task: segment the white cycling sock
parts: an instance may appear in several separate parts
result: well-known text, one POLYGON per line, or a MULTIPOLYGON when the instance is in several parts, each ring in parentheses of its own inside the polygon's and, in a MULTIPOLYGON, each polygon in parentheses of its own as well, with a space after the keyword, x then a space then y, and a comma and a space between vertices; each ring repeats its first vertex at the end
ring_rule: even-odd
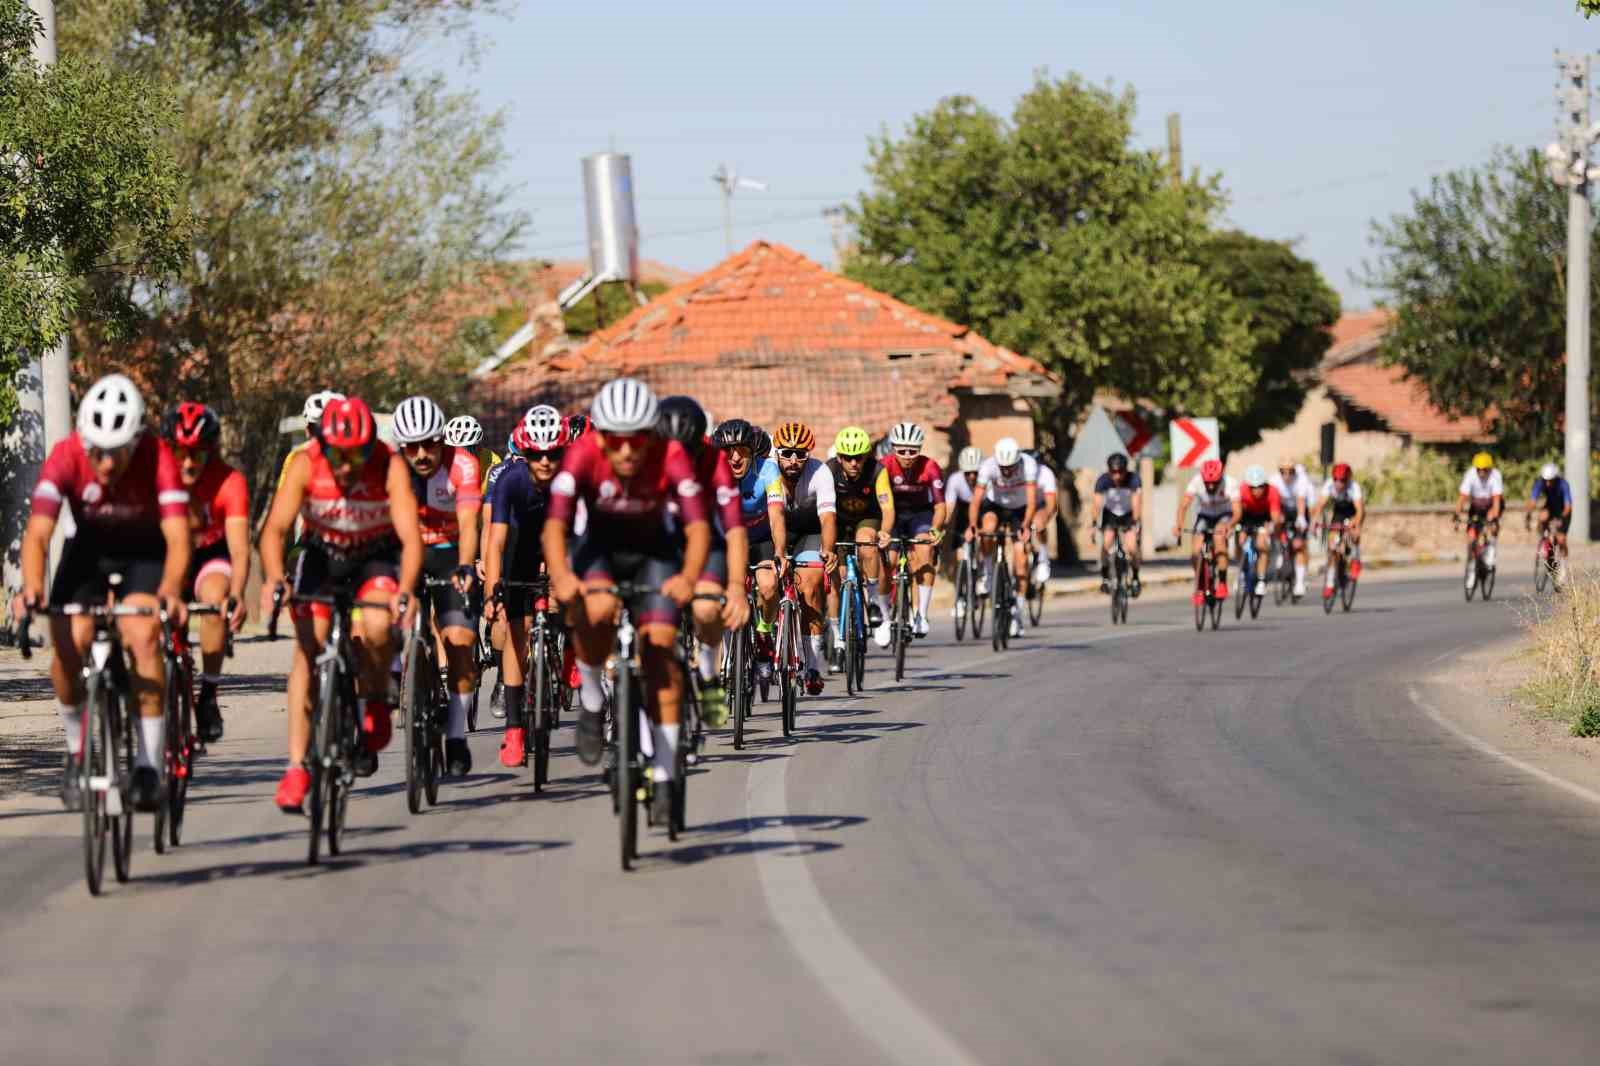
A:
POLYGON ((83 744, 83 705, 57 704, 64 731, 67 749, 70 754, 76 756, 82 754, 83 744))
POLYGON ((874 586, 871 591, 871 599, 873 604, 878 607, 884 618, 887 619, 889 613, 889 609, 885 595, 881 590, 874 586))
POLYGON ((163 751, 165 718, 159 717, 141 717, 136 756, 137 766, 155 769, 157 765, 155 760, 163 751))
POLYGON ((458 693, 451 693, 449 699, 449 716, 447 728, 447 738, 452 739, 463 739, 466 734, 467 719, 470 706, 471 696, 458 693))
POLYGON ((919 605, 918 612, 920 616, 925 618, 928 613, 933 592, 933 587, 926 585, 920 585, 918 588, 918 601, 919 605))
POLYGON ((653 735, 654 745, 653 762, 656 782, 671 781, 675 775, 675 757, 680 731, 680 725, 675 723, 668 725, 652 725, 651 730, 653 735))
POLYGON ((709 645, 702 643, 698 643, 698 649, 697 662, 701 680, 708 683, 714 680, 717 672, 715 650, 709 645))
POLYGON ((818 669, 822 654, 822 646, 823 636, 819 635, 808 635, 805 651, 805 665, 808 670, 818 669))
POLYGON ((581 680, 580 691, 580 704, 585 711, 597 713, 602 709, 604 702, 604 695, 601 682, 602 666, 588 664, 578 659, 577 664, 581 680))
POLYGON ((1307 568, 1306 564, 1297 562, 1294 568, 1296 582, 1301 585, 1304 584, 1307 572, 1307 568))

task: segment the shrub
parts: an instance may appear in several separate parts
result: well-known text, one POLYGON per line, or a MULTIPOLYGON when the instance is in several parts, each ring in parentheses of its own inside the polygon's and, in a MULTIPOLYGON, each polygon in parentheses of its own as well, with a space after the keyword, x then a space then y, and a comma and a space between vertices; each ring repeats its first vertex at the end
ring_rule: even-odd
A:
POLYGON ((1576 736, 1600 736, 1600 573, 1573 568, 1564 591, 1550 600, 1534 600, 1523 621, 1531 636, 1536 668, 1520 690, 1524 699, 1540 712, 1568 723, 1576 736))

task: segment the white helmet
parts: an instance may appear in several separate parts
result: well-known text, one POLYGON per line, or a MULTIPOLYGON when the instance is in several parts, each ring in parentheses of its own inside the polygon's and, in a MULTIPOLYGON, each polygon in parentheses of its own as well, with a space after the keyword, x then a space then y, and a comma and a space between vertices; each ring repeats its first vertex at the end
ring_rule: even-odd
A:
POLYGON ((994 457, 1000 467, 1011 467, 1020 461, 1020 445, 1014 438, 1006 437, 1001 439, 995 444, 994 457))
POLYGON ((889 439, 892 446, 899 447, 922 447, 925 438, 922 428, 914 422, 903 421, 895 424, 890 431, 889 439))
POLYGON ((1540 469, 1540 477, 1546 481, 1553 481, 1559 478, 1561 474, 1560 470, 1555 463, 1547 463, 1540 469))
POLYGON ((558 410, 548 405, 536 405, 526 412, 522 421, 522 427, 535 448, 541 451, 547 451, 561 446, 566 442, 562 416, 558 410))
POLYGON ((1244 476, 1245 482, 1249 487, 1259 489, 1267 484, 1268 477, 1264 468, 1259 465, 1252 465, 1246 469, 1244 476))
POLYGON ((303 415, 309 433, 319 427, 322 414, 329 404, 346 398, 345 394, 332 390, 323 390, 308 396, 304 404, 303 415))
POLYGON ((655 430, 658 419, 658 405, 656 396, 647 384, 634 378, 620 378, 607 383, 594 398, 590 413, 594 428, 602 432, 629 433, 655 430))
POLYGON ((982 463, 983 456, 981 450, 975 446, 969 445, 961 450, 958 456, 958 467, 961 472, 974 472, 978 470, 982 463))
POLYGON ((83 442, 91 448, 116 449, 132 443, 144 429, 145 404, 137 388, 131 380, 122 374, 115 373, 103 377, 93 384, 82 399, 77 416, 77 430, 83 442))
POLYGON ((445 441, 448 446, 463 448, 473 448, 483 440, 484 434, 483 428, 474 416, 464 415, 452 419, 445 425, 445 441))
POLYGON ((396 409, 393 418, 393 431, 396 441, 402 444, 414 443, 441 438, 445 431, 445 420, 443 412, 437 403, 424 396, 412 396, 402 401, 396 409))

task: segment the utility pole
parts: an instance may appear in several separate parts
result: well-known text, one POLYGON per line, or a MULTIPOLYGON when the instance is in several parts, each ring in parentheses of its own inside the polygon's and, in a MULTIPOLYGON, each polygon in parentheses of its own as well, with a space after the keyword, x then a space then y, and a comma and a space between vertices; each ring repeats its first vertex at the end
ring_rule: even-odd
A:
POLYGON ((1565 365, 1565 472, 1575 500, 1568 536, 1582 545, 1589 540, 1591 488, 1589 478, 1591 427, 1589 376, 1590 368, 1590 267, 1591 222, 1590 183, 1600 179, 1600 168, 1590 166, 1590 150, 1600 136, 1600 123, 1590 124, 1590 56, 1586 53, 1557 53, 1555 59, 1560 78, 1556 95, 1562 113, 1555 142, 1545 149, 1554 182, 1568 189, 1567 313, 1565 365))
POLYGON ((1181 189, 1183 177, 1180 117, 1178 113, 1170 113, 1167 117, 1167 132, 1169 155, 1170 178, 1174 189, 1181 189))
POLYGON ((719 186, 722 196, 723 220, 726 254, 731 256, 734 251, 732 212, 732 202, 734 191, 740 187, 764 192, 768 186, 763 182, 739 177, 734 171, 725 164, 720 164, 710 178, 719 186))

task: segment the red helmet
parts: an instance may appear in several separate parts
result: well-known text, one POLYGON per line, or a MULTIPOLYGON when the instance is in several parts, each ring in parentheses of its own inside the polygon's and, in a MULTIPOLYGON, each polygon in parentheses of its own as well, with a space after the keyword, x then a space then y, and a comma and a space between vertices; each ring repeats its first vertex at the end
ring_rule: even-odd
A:
POLYGON ((1352 472, 1350 464, 1341 462, 1333 465, 1331 469, 1331 476, 1333 480, 1340 481, 1346 481, 1351 478, 1352 472))
POLYGON ((320 425, 322 440, 326 446, 343 449, 365 448, 375 440, 375 423, 371 410, 365 402, 358 398, 350 397, 329 403, 322 414, 320 425))
POLYGON ((1202 481, 1206 483, 1220 482, 1224 476, 1224 470, 1223 463, 1219 460, 1214 459, 1205 461, 1201 466, 1200 473, 1202 481))
POLYGON ((220 422, 214 411, 205 404, 185 401, 163 419, 163 437, 175 445, 187 448, 212 448, 220 438, 220 422))

